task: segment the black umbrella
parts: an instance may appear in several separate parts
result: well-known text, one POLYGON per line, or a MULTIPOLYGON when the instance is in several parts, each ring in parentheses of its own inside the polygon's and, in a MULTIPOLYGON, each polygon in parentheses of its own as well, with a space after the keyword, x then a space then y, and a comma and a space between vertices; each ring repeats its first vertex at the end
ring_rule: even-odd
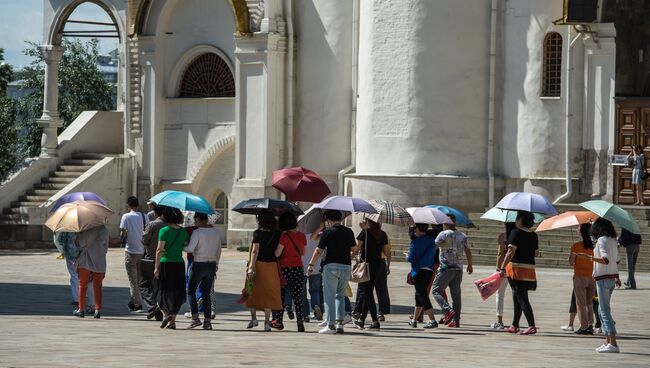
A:
POLYGON ((303 211, 296 205, 286 201, 268 198, 256 198, 240 201, 233 209, 233 211, 245 214, 257 214, 263 210, 271 210, 275 215, 279 215, 285 212, 290 212, 297 216, 303 214, 303 211))

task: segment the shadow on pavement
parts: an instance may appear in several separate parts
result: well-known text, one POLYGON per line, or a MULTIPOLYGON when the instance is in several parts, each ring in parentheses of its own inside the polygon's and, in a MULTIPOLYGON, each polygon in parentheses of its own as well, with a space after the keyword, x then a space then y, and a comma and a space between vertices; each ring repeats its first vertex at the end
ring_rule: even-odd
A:
MULTIPOLYGON (((0 315, 13 315, 22 316, 37 315, 60 316, 70 316, 75 308, 71 303, 70 287, 66 285, 11 283, 0 283, 0 315)), ((115 317, 132 316, 136 318, 144 317, 144 313, 132 313, 127 310, 127 304, 129 297, 129 287, 108 287, 104 286, 103 294, 102 316, 115 317)), ((234 294, 217 292, 217 313, 231 313, 245 310, 245 308, 235 302, 239 295, 234 294)), ((186 304, 180 311, 190 310, 186 304)))

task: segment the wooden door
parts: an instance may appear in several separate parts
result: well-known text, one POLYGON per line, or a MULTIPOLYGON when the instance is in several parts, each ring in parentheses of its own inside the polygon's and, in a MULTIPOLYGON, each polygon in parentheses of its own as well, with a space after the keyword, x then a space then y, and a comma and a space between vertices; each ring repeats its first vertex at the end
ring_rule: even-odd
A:
MULTIPOLYGON (((641 144, 644 148, 644 155, 646 158, 646 165, 650 158, 650 98, 616 98, 616 142, 615 153, 628 155, 632 150, 634 145, 641 144)), ((632 166, 621 167, 616 165, 615 170, 615 202, 622 204, 630 204, 634 203, 635 199, 634 189, 632 183, 632 166)), ((646 186, 644 193, 644 199, 647 203, 650 199, 650 188, 646 186)))

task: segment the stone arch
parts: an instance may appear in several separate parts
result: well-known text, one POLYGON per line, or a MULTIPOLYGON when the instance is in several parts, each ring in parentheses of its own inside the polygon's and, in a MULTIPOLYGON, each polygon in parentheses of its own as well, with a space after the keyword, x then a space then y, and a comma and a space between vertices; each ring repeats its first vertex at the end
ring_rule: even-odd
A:
POLYGON ((191 48, 184 53, 175 64, 170 75, 167 91, 167 97, 172 98, 178 97, 179 93, 179 89, 183 76, 185 70, 195 59, 203 54, 210 53, 218 55, 226 64, 230 70, 234 79, 235 70, 231 61, 223 51, 214 46, 206 44, 198 45, 191 48))
POLYGON ((127 11, 128 17, 128 36, 131 37, 141 34, 143 31, 144 27, 149 11, 152 1, 150 0, 128 0, 128 7, 127 11))
POLYGON ((112 3, 100 0, 69 0, 66 5, 59 8, 55 14, 47 34, 46 45, 60 45, 62 38, 61 32, 62 32, 70 16, 78 6, 84 3, 91 3, 96 5, 103 9, 115 24, 116 29, 119 37, 120 43, 123 43, 123 36, 125 33, 125 27, 117 15, 118 11, 112 3))
POLYGON ((192 182, 199 181, 204 175, 206 170, 219 155, 235 143, 235 135, 230 135, 219 140, 207 149, 203 153, 196 162, 189 174, 187 179, 192 182))

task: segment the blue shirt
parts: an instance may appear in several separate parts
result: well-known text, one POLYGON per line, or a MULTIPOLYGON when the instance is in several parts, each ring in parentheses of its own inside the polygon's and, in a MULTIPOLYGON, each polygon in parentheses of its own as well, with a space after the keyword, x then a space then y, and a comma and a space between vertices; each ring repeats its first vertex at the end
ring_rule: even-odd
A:
POLYGON ((415 276, 420 269, 427 268, 433 270, 435 259, 436 247, 435 238, 425 235, 411 240, 409 248, 409 254, 407 260, 411 265, 411 275, 415 276))

